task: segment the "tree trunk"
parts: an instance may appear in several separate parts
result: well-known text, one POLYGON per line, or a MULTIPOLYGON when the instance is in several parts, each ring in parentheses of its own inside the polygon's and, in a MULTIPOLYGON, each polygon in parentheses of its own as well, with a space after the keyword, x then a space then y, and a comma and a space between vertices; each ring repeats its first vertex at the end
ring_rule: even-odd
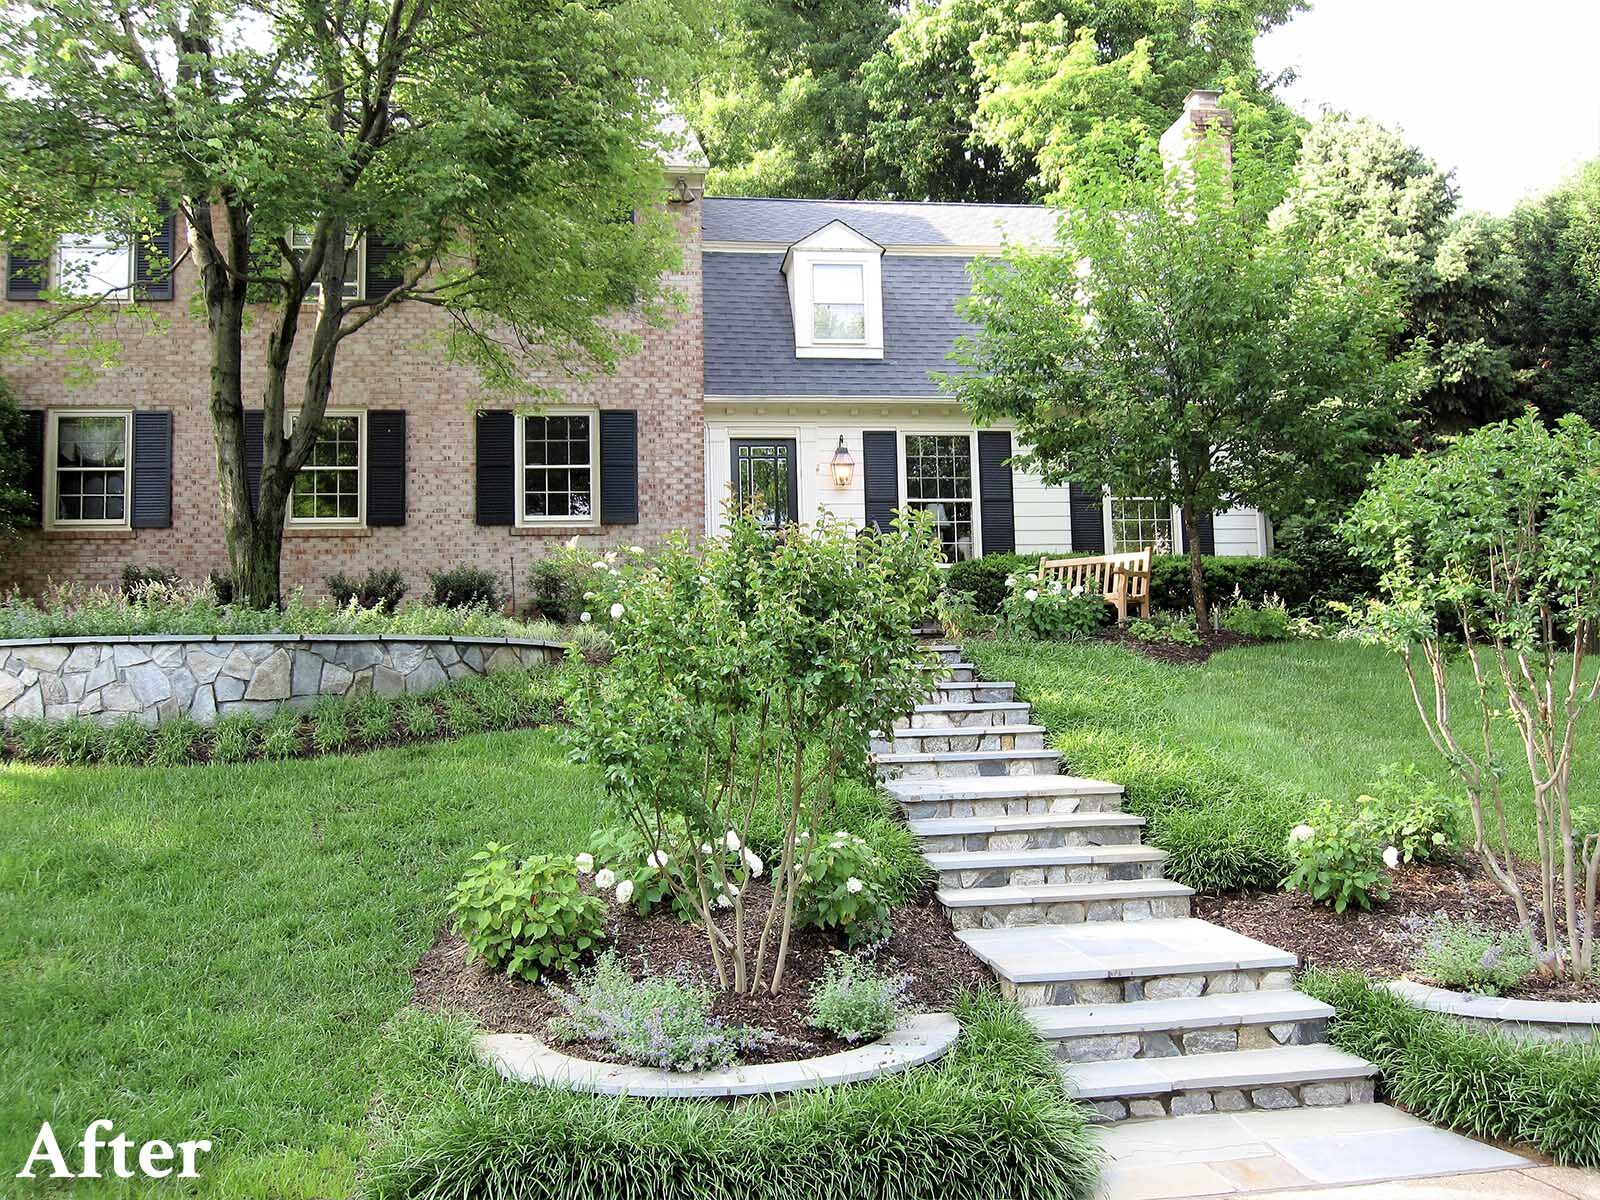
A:
POLYGON ((1210 616, 1205 589, 1202 548, 1200 544, 1194 504, 1189 502, 1182 505, 1181 511, 1184 542, 1189 558, 1191 597, 1196 617, 1197 629, 1201 637, 1209 639, 1211 632, 1210 616))

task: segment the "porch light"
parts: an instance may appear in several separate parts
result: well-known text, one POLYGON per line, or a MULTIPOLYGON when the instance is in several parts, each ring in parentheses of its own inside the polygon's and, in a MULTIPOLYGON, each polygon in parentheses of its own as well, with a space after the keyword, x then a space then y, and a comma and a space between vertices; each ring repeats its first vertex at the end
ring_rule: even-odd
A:
POLYGON ((854 465, 853 460, 846 446, 843 435, 841 435, 838 444, 830 460, 830 468, 834 484, 841 489, 848 488, 853 481, 854 465))

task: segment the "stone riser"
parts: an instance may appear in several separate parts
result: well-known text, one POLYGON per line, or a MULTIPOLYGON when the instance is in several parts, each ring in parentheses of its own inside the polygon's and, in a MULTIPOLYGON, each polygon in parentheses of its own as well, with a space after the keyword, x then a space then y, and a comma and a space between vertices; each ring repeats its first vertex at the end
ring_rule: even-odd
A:
POLYGON ((1171 975, 1136 976, 1124 979, 1099 979, 1068 981, 1016 983, 1003 977, 999 980, 1002 995, 1024 1007, 1047 1005, 1102 1004, 1256 991, 1289 991, 1294 987, 1293 971, 1286 968, 1253 968, 1244 970, 1171 975))
MULTIPOLYGON (((1190 897, 1162 897, 1120 900, 1072 901, 962 907, 948 909, 954 930, 993 929, 1051 924, 1058 925, 1107 921, 1137 921, 1155 918, 1181 918, 1190 916, 1190 897)), ((1030 1003, 1073 1003, 1073 1000, 1035 1000, 1030 1003)))
POLYGON ((919 848, 926 853, 1017 850, 1136 845, 1140 843, 1141 827, 1128 825, 1115 826, 923 836, 919 838, 919 848))
POLYGON ((924 762, 902 763, 880 763, 877 768, 879 779, 919 780, 924 779, 958 779, 988 777, 1037 775, 1045 776, 1059 774, 1060 761, 1057 756, 1039 757, 999 758, 983 760, 940 759, 924 762))
MULTIPOLYGON (((1098 795, 1075 795, 989 798, 952 800, 944 799, 901 801, 902 810, 909 820, 955 817, 988 817, 1075 813, 1120 812, 1122 796, 1118 793, 1098 795)), ((973 836, 996 837, 1021 836, 1016 834, 987 834, 973 836)), ((999 843, 988 848, 1023 848, 999 843)), ((1058 831, 1036 831, 1040 835, 1058 831)), ((1075 844, 1063 840, 1062 845, 1075 844)))
MULTIPOLYGON (((975 666, 969 664, 944 663, 933 672, 935 685, 962 684, 970 687, 977 686, 975 666)), ((937 690, 944 691, 941 685, 937 690)))
POLYGON ((1162 862, 1152 861, 1038 866, 991 867, 976 869, 943 869, 938 872, 938 886, 945 888, 977 888, 1025 886, 1043 884, 1087 884, 1117 881, 1154 880, 1162 878, 1162 862))
MULTIPOLYGON (((1027 707, 987 707, 968 711, 915 712, 908 718, 899 718, 894 725, 895 731, 930 728, 1012 725, 1028 724, 1030 715, 1027 707)), ((1006 701, 989 701, 984 704, 1006 704, 1006 701)))
POLYGON ((898 731, 892 741, 875 738, 872 743, 872 753, 929 753, 1045 749, 1044 732, 1035 729, 1030 731, 1011 733, 990 731, 967 734, 925 733, 913 730, 898 731))
POLYGON ((970 678, 964 681, 949 681, 930 693, 926 702, 940 704, 1001 703, 1014 702, 1014 685, 982 682, 974 682, 970 678))
POLYGON ((1305 1045, 1326 1043, 1327 1021, 1319 1019, 1263 1024, 1224 1025, 1163 1032, 1134 1032, 1090 1035, 1045 1040, 1058 1060, 1076 1063, 1155 1058, 1273 1048, 1289 1045, 1305 1045))
POLYGON ((1348 1080, 1322 1080, 1297 1084, 1277 1084, 1257 1087, 1186 1091, 1165 1095, 1098 1099, 1085 1102, 1098 1122, 1105 1123, 1134 1119, 1189 1115, 1212 1112, 1233 1112, 1253 1110, 1276 1110, 1299 1107, 1330 1107, 1353 1103, 1371 1103, 1374 1098, 1374 1085, 1370 1079, 1357 1078, 1348 1080))

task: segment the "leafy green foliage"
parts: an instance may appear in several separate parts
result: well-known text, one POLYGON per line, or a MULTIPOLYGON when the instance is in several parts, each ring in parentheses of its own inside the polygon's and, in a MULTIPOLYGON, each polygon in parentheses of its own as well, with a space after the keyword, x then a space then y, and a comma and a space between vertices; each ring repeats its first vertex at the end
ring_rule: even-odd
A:
POLYGON ((615 953, 608 951, 574 979, 571 992, 554 992, 565 1014, 551 1021, 552 1032, 570 1042, 586 1042, 601 1047, 629 1064, 683 1072, 721 1069, 732 1065, 742 1052, 769 1044, 773 1036, 764 1029, 725 1022, 713 1016, 711 989, 680 974, 633 979, 615 953))
POLYGON ((583 612, 589 612, 592 620, 596 605, 595 596, 614 570, 620 574, 621 555, 616 551, 595 551, 578 545, 574 542, 536 559, 530 569, 528 580, 535 608, 547 619, 572 624, 580 623, 583 612))
POLYGON ((736 1106, 690 1102, 663 1104, 506 1084, 474 1060, 469 1027, 434 1014, 402 1012, 379 1050, 379 1128, 367 1179, 376 1200, 436 1200, 468 1194, 486 1200, 528 1200, 551 1195, 631 1196, 639 1200, 685 1200, 732 1195, 747 1200, 786 1200, 800 1178, 815 1195, 848 1200, 881 1197, 888 1179, 898 1200, 986 1200, 998 1196, 1025 1196, 1039 1200, 1090 1200, 1100 1164, 1081 1109, 1066 1098, 1051 1058, 1016 1009, 988 995, 964 1000, 956 1006, 963 1033, 952 1053, 927 1068, 838 1089, 822 1089, 774 1099, 754 1097, 736 1106), (959 1147, 962 1170, 950 1171, 951 1147, 959 1147))
POLYGON ((172 767, 184 765, 198 760, 204 744, 205 728, 194 721, 184 716, 163 722, 157 726, 152 737, 149 758, 150 765, 158 767, 172 767))
POLYGON ((1342 914, 1351 904, 1370 910, 1373 901, 1387 899, 1391 882, 1385 866, 1386 847, 1379 823, 1366 806, 1324 801, 1289 833, 1288 846, 1293 869, 1283 881, 1284 889, 1302 892, 1342 914))
MULTIPOLYGON (((152 737, 152 731, 136 719, 129 717, 117 721, 110 727, 103 759, 107 765, 120 766, 144 765, 149 759, 152 737)), ((14 740, 13 753, 19 758, 27 759, 33 757, 27 753, 26 744, 14 729, 14 740)))
POLYGON ((889 931, 891 901, 883 861, 867 839, 842 829, 814 838, 802 837, 798 855, 797 924, 835 932, 850 948, 882 941, 889 931))
POLYGON ((320 754, 338 754, 351 747, 353 739, 350 705, 338 699, 329 697, 318 701, 311 715, 311 741, 320 754))
POLYGON ((1149 618, 1133 617, 1125 625, 1128 634, 1137 640, 1149 644, 1168 644, 1193 647, 1202 644, 1193 614, 1177 614, 1156 612, 1149 618))
POLYGON ((131 597, 144 590, 154 587, 168 589, 181 585, 181 579, 176 573, 164 568, 153 566, 144 566, 131 563, 124 565, 120 577, 120 591, 122 595, 131 597))
POLYGON ((32 473, 25 434, 25 418, 17 404, 14 392, 4 379, 0 377, 0 547, 6 546, 23 531, 36 525, 37 502, 26 488, 32 473))
POLYGON ((301 727, 299 719, 292 713, 280 711, 265 722, 261 731, 260 746, 261 758, 269 760, 282 760, 295 757, 301 749, 301 727))
POLYGON ((1370 795, 1364 795, 1358 799, 1374 816, 1382 841, 1398 848, 1403 862, 1411 864, 1449 855, 1463 840, 1467 829, 1467 819, 1459 798, 1448 793, 1435 781, 1427 777, 1411 762, 1402 767, 1394 763, 1384 767, 1370 795))
POLYGON ((1221 628, 1240 635, 1264 641, 1281 641, 1293 636, 1293 626, 1284 600, 1275 595, 1262 597, 1257 604, 1237 593, 1226 605, 1219 619, 1221 628))
POLYGON ((211 731, 210 760, 219 763, 236 763, 250 760, 258 753, 262 724, 249 716, 239 715, 222 718, 215 723, 211 731))
POLYGON ((451 892, 449 908, 457 929, 473 953, 496 968, 528 981, 571 972, 583 956, 597 948, 604 939, 605 902, 581 891, 572 860, 540 854, 514 860, 509 847, 492 842, 471 857, 474 865, 451 892))
POLYGON ((953 642, 959 642, 972 635, 990 633, 994 631, 998 623, 994 616, 982 611, 969 593, 946 591, 941 592, 936 603, 936 614, 946 638, 953 642))
POLYGON ((1489 995, 1497 995, 1517 986, 1534 973, 1538 964, 1525 932, 1519 928, 1490 930, 1471 918, 1455 919, 1446 914, 1439 914, 1425 933, 1423 947, 1414 964, 1416 971, 1439 986, 1489 995))
POLYGON ((433 604, 449 608, 481 608, 492 611, 500 608, 501 596, 498 576, 493 570, 459 566, 446 571, 429 573, 433 604))
POLYGON ((1101 596, 1066 592, 1060 581, 1045 583, 1029 576, 1007 576, 1009 593, 1001 603, 1000 622, 1007 636, 1047 639, 1079 639, 1093 635, 1114 617, 1114 613, 1101 596))
MULTIPOLYGON (((683 864, 690 860, 683 824, 676 822, 666 836, 658 838, 663 848, 657 851, 638 829, 629 823, 611 823, 595 832, 589 841, 590 867, 596 870, 609 870, 617 883, 627 882, 631 888, 629 900, 641 915, 648 915, 663 904, 671 905, 686 921, 694 918, 695 910, 682 886, 674 889, 674 876, 681 876, 683 864), (664 856, 665 864, 659 868, 650 864, 652 855, 664 856)), ((579 871, 584 872, 585 864, 580 862, 579 871)))
POLYGON ((1354 972, 1337 975, 1309 971, 1301 980, 1301 989, 1337 1008, 1329 1031, 1334 1044, 1375 1064, 1387 1096, 1425 1120, 1478 1138, 1533 1147, 1564 1165, 1592 1168, 1600 1166, 1600 1044, 1554 1045, 1514 1040, 1504 1035, 1474 1030, 1419 1010, 1354 972))
POLYGON ((907 976, 888 976, 866 959, 836 952, 830 959, 822 976, 813 986, 808 1004, 808 1023, 852 1043, 880 1038, 892 1031, 907 1012, 905 993, 909 982, 907 976))
POLYGON ((944 589, 951 594, 967 594, 979 613, 998 614, 1002 603, 1013 590, 1013 584, 1006 581, 1037 573, 1040 556, 997 553, 956 562, 947 569, 944 589))
POLYGON ((341 573, 328 577, 324 582, 335 604, 342 608, 353 607, 389 613, 396 613, 407 590, 403 575, 397 569, 374 567, 359 581, 352 581, 341 573))

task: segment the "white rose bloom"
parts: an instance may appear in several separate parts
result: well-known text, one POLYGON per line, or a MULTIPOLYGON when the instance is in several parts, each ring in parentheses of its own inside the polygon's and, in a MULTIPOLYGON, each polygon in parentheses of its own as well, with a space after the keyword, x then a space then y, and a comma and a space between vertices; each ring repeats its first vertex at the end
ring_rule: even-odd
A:
POLYGON ((1063 591, 1063 586, 1060 581, 1056 581, 1051 584, 1050 590, 1053 595, 1061 595, 1063 591))
POLYGON ((1030 588, 1024 593, 1025 599, 1029 602, 1036 602, 1039 596, 1037 589, 1030 588))
POLYGON ((1075 585, 1072 590, 1072 594, 1075 596, 1080 596, 1084 594, 1084 589, 1082 585, 1075 585))
POLYGON ((1314 828, 1307 824, 1301 823, 1294 827, 1290 832, 1289 839, 1291 843, 1296 843, 1308 840, 1314 835, 1314 828))
POLYGON ((760 877, 764 869, 763 860, 747 846, 743 851, 743 860, 753 877, 760 877))
POLYGON ((1005 586, 1009 588, 1014 587, 1016 583, 1015 575, 1008 575, 1005 580, 1005 586))
POLYGON ((580 613, 580 622, 586 624, 592 622, 592 614, 586 610, 580 613))
POLYGON ((603 890, 610 889, 616 882, 616 875, 611 869, 607 868, 599 871, 595 876, 595 883, 597 887, 603 890))
POLYGON ((709 856, 712 852, 712 845, 706 841, 700 844, 699 850, 702 855, 709 856))
POLYGON ((609 613, 612 620, 619 620, 624 614, 625 608, 619 601, 610 606, 609 613))
POLYGON ((588 853, 582 853, 576 856, 575 862, 576 868, 579 874, 586 875, 592 872, 594 868, 594 860, 592 855, 588 853))
POLYGON ((863 882, 858 878, 852 876, 847 879, 846 886, 847 893, 855 894, 861 892, 864 886, 863 882))
POLYGON ((1399 851, 1395 846, 1390 846, 1385 849, 1383 856, 1383 860, 1386 866, 1390 869, 1394 869, 1399 865, 1401 856, 1399 851))
POLYGON ((631 899, 634 891, 634 883, 630 880, 625 879, 616 886, 615 895, 617 902, 625 904, 631 899))
POLYGON ((665 868, 669 860, 665 852, 659 851, 653 851, 647 856, 646 863, 650 868, 659 869, 665 868))
POLYGON ((731 852, 736 852, 740 851, 742 844, 736 831, 730 829, 726 831, 723 841, 726 848, 731 852))

